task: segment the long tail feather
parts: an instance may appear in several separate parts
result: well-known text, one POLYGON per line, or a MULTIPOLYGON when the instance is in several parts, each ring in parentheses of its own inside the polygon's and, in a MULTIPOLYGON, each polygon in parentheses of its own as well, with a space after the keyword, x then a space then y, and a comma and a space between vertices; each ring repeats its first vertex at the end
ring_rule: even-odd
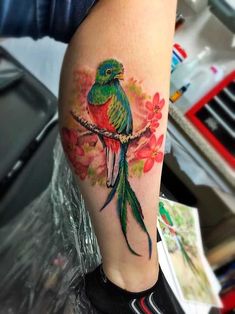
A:
POLYGON ((100 211, 101 211, 111 202, 114 197, 116 193, 117 188, 119 180, 119 176, 118 176, 115 183, 110 192, 108 195, 108 196, 103 206, 101 207, 100 211))
POLYGON ((117 191, 118 193, 117 211, 119 215, 122 231, 125 238, 125 240, 130 251, 135 255, 140 256, 131 246, 128 240, 127 235, 127 208, 126 185, 125 174, 123 173, 123 169, 121 169, 120 178, 117 191))
POLYGON ((148 239, 149 255, 149 259, 151 258, 152 252, 152 243, 151 238, 144 223, 143 218, 142 210, 137 198, 136 198, 135 194, 130 185, 128 181, 127 194, 128 203, 129 203, 132 210, 133 215, 137 222, 140 226, 142 230, 146 233, 148 239))
POLYGON ((129 204, 132 211, 133 216, 141 228, 143 232, 145 232, 148 238, 149 258, 151 258, 152 252, 152 243, 151 239, 144 222, 144 218, 141 206, 128 180, 128 166, 126 158, 127 145, 122 145, 120 158, 119 165, 119 172, 115 183, 104 204, 100 210, 103 210, 113 199, 117 192, 117 210, 119 217, 122 231, 126 242, 129 249, 134 255, 142 256, 136 252, 131 246, 128 240, 127 235, 127 205, 129 204))
POLYGON ((128 191, 130 195, 130 199, 132 199, 132 201, 133 201, 136 208, 138 208, 138 211, 142 218, 143 220, 144 218, 144 217, 141 206, 135 194, 135 193, 131 187, 129 183, 130 182, 126 182, 128 183, 128 191))

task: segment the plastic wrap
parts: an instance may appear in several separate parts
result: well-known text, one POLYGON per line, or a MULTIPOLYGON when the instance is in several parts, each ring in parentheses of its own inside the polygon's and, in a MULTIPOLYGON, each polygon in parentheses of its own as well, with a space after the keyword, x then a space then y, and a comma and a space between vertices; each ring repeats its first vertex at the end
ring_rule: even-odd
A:
POLYGON ((83 200, 68 165, 61 147, 59 139, 55 148, 54 170, 51 184, 43 194, 20 213, 11 223, 0 230, 0 314, 22 314, 31 313, 35 314, 58 313, 96 313, 91 307, 84 293, 84 284, 83 277, 86 272, 90 271, 100 263, 100 255, 96 238, 92 229, 88 213, 85 209, 83 200))

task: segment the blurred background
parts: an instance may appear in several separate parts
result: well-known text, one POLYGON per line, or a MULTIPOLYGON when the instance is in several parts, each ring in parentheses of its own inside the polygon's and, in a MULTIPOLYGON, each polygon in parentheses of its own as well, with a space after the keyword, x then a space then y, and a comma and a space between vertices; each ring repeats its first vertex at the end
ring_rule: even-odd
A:
MULTIPOLYGON (((161 195, 175 201, 198 208, 204 252, 221 285, 220 295, 224 304, 223 313, 232 313, 235 307, 235 100, 235 0, 211 0, 207 1, 187 0, 180 0, 178 4, 175 39, 172 55, 168 132, 162 178, 161 195)), ((53 150, 58 133, 58 124, 57 103, 59 76, 66 45, 49 38, 45 38, 37 41, 27 38, 15 39, 0 39, 0 229, 4 227, 16 219, 28 204, 44 191, 50 182, 53 170, 53 150)))

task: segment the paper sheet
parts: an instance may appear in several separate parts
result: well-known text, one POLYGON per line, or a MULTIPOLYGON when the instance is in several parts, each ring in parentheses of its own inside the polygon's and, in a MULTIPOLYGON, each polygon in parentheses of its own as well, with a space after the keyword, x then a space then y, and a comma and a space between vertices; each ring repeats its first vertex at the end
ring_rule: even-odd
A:
MULTIPOLYGON (((171 272, 166 270, 166 273, 172 277, 171 282, 174 282, 175 288, 172 290, 177 292, 179 299, 183 302, 182 306, 187 308, 186 314, 189 309, 187 306, 194 307, 187 313, 193 313, 194 309, 200 310, 200 314, 203 309, 208 312, 211 306, 221 307, 221 302, 218 296, 220 288, 219 284, 208 263, 203 252, 198 215, 196 209, 181 204, 166 200, 161 198, 160 201, 164 203, 164 210, 159 210, 158 227, 162 240, 162 245, 164 249, 166 257, 164 261, 164 264, 168 263, 171 272)), ((162 258, 160 256, 160 264, 162 258)))

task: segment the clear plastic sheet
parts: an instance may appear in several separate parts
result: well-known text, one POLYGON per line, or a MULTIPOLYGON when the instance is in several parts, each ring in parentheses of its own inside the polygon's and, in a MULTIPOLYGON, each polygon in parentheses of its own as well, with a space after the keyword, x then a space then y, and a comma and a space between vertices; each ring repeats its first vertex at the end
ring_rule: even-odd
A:
POLYGON ((100 255, 96 238, 91 225, 88 213, 85 209, 83 200, 70 170, 61 147, 60 140, 58 140, 54 152, 54 169, 52 181, 47 190, 8 225, 0 230, 0 314, 15 314, 80 313, 96 313, 91 307, 85 295, 83 278, 84 274, 93 269, 100 263, 100 255))

